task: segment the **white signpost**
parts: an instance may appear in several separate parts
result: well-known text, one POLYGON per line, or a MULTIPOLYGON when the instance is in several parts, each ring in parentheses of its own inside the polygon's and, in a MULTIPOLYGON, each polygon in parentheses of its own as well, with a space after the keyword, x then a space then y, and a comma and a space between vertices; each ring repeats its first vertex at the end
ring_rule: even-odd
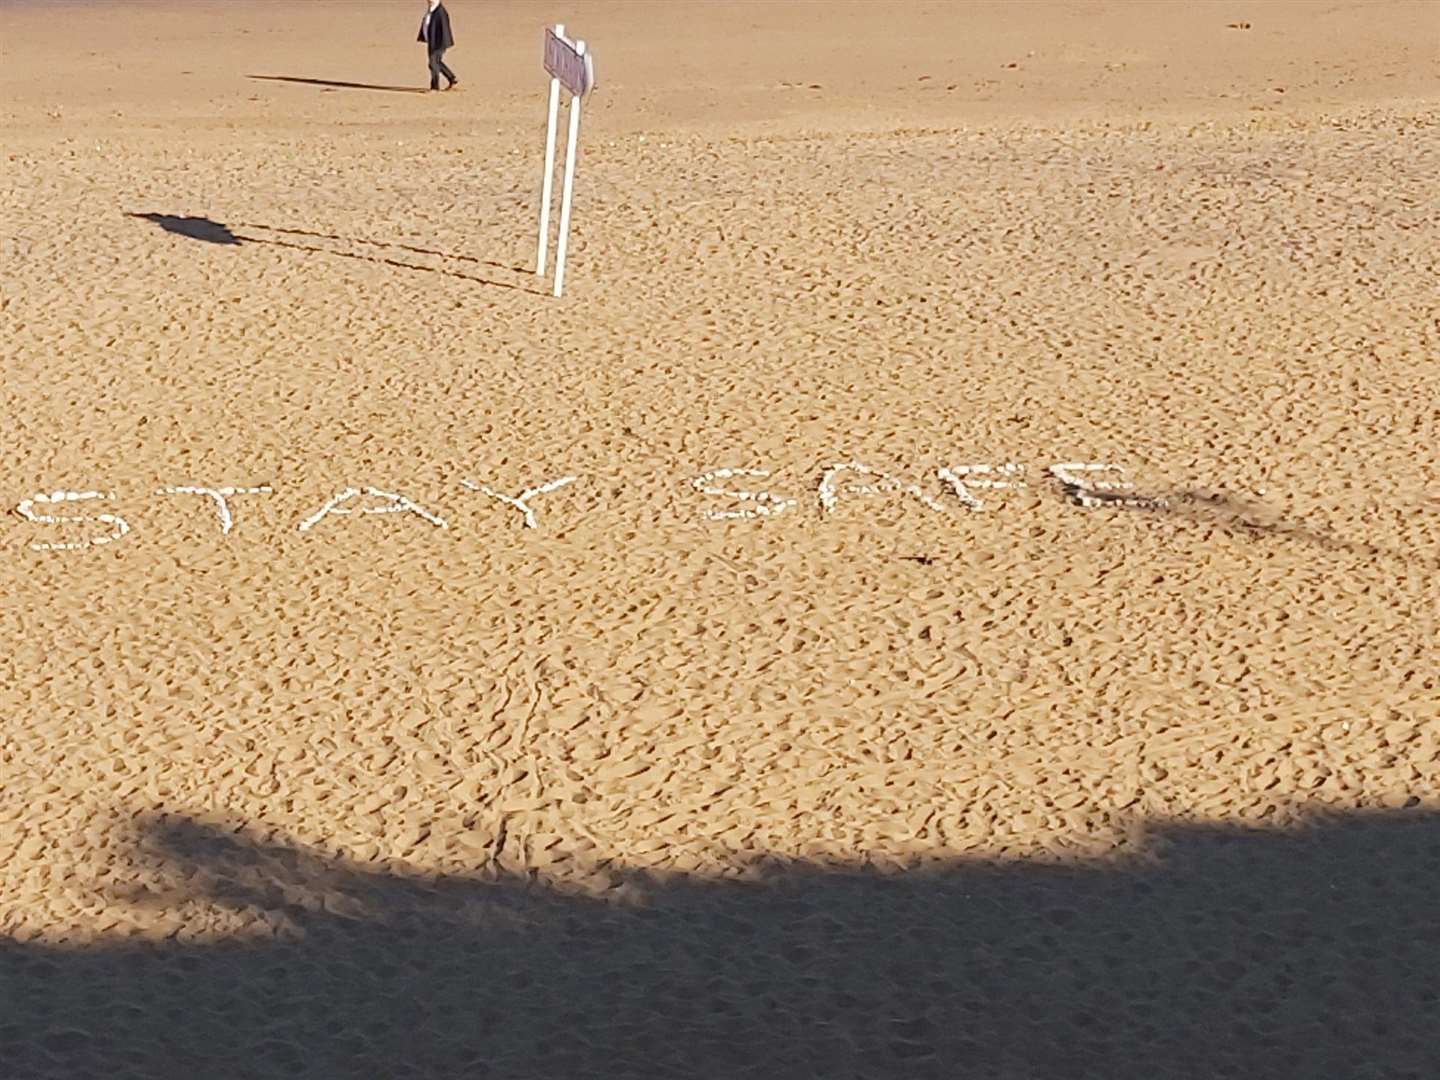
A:
POLYGON ((536 274, 543 277, 546 270, 550 209, 552 198, 555 146, 560 90, 562 86, 570 93, 569 123, 553 293, 557 297, 562 296, 579 127, 581 102, 595 87, 593 61, 584 41, 572 41, 564 36, 564 24, 545 30, 544 67, 551 77, 536 270, 536 274))

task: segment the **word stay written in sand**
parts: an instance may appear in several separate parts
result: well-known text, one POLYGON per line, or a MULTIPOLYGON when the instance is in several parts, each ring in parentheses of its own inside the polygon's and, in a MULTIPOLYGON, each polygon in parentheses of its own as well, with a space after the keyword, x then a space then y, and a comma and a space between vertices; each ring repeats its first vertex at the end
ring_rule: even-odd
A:
MULTIPOLYGON (((1025 487, 1025 466, 1016 463, 956 465, 935 470, 945 489, 938 498, 916 485, 858 461, 842 461, 823 467, 816 493, 821 514, 834 514, 843 501, 870 496, 902 496, 940 515, 958 508, 971 512, 986 511, 990 493, 1025 487)), ((73 551, 113 544, 133 532, 130 523, 118 514, 83 504, 114 502, 115 492, 59 490, 31 495, 17 503, 15 513, 33 525, 43 527, 50 533, 28 544, 35 551, 73 551)), ((772 475, 767 469, 717 468, 690 479, 689 486, 699 494, 728 504, 702 507, 701 517, 712 521, 772 518, 797 510, 800 500, 754 484, 772 475)), ((1163 499, 1138 495, 1120 466, 1106 463, 1067 462, 1048 466, 1048 475, 1075 504, 1088 508, 1107 506, 1152 508, 1165 505, 1163 499)), ((309 533, 333 519, 357 515, 403 514, 433 528, 449 529, 446 519, 403 494, 370 486, 344 486, 295 525, 300 533, 309 533)), ((187 484, 159 487, 153 495, 199 497, 217 520, 222 535, 230 535, 236 524, 233 498, 275 494, 272 486, 208 486, 187 484)), ((509 494, 465 478, 458 482, 463 489, 487 497, 520 513, 522 528, 539 528, 534 500, 579 482, 582 477, 566 475, 509 494)))

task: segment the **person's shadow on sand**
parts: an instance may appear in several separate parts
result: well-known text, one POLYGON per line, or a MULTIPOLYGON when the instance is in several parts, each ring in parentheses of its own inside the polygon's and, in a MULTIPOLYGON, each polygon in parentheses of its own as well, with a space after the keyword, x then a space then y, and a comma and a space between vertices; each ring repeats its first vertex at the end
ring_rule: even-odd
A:
POLYGON ((275 75, 260 75, 250 74, 247 78, 260 81, 273 81, 316 86, 331 90, 336 89, 353 89, 375 91, 420 94, 426 93, 425 88, 363 83, 350 81, 331 80, 306 77, 275 75))
POLYGON ((0 1071, 8 1078, 437 1078, 885 1078, 1044 1080, 1191 1078, 1425 1078, 1440 1075, 1440 815, 1420 810, 1321 819, 1291 833, 1170 824, 1150 834, 1143 854, 1118 862, 969 861, 898 875, 777 863, 740 882, 616 875, 623 903, 565 894, 486 864, 482 842, 473 877, 390 874, 186 819, 155 820, 142 828, 139 881, 125 898, 182 933, 204 919, 196 902, 244 913, 272 933, 218 941, 104 942, 76 948, 0 943, 0 1071))

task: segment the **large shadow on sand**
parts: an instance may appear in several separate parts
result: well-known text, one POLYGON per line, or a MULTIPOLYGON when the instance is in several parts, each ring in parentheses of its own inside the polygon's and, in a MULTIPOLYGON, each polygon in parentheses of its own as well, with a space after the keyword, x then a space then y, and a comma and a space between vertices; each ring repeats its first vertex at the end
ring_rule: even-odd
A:
POLYGON ((153 877, 130 901, 198 920, 196 900, 264 916, 279 936, 205 944, 176 941, 66 949, 11 942, 0 948, 0 1069, 7 1078, 393 1078, 744 1077, 1007 1078, 1430 1078, 1440 1074, 1440 815, 1414 810, 1318 820, 1293 833, 1166 825, 1149 836, 1144 855, 1124 863, 1068 865, 977 861, 895 876, 775 864, 747 882, 629 880, 626 904, 558 894, 523 876, 407 877, 385 874, 188 820, 156 820, 145 827, 139 857, 153 877))

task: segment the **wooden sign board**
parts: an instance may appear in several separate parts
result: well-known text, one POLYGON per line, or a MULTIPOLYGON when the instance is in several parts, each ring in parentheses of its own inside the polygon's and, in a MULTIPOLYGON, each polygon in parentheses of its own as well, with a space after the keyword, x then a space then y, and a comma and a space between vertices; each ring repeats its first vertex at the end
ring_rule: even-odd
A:
POLYGON ((585 97, 594 87, 593 60, 583 47, 556 33, 553 28, 547 28, 544 51, 544 69, 575 97, 585 97))

